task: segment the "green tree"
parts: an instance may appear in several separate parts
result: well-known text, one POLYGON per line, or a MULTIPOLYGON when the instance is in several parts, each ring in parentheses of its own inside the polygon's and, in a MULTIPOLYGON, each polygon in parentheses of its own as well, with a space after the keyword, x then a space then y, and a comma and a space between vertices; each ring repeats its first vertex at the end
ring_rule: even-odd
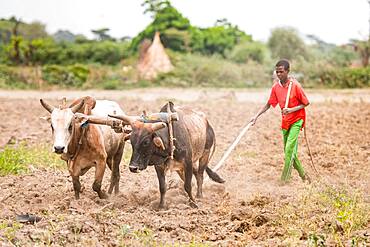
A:
POLYGON ((300 37, 297 30, 293 28, 289 27, 282 27, 273 29, 270 36, 268 41, 268 45, 271 51, 272 55, 274 59, 278 59, 283 58, 291 60, 301 57, 305 59, 308 59, 307 47, 303 41, 300 37))
POLYGON ((93 32, 94 34, 97 38, 97 40, 101 41, 110 40, 114 40, 114 38, 113 38, 108 34, 106 33, 110 31, 110 29, 108 28, 100 28, 102 29, 91 30, 92 34, 93 32))
POLYGON ((225 19, 217 20, 213 27, 202 29, 196 29, 192 30, 192 42, 191 46, 193 51, 196 51, 207 55, 216 54, 220 54, 225 57, 227 53, 233 49, 235 45, 239 44, 241 42, 250 41, 252 40, 250 35, 248 35, 242 31, 236 26, 233 25, 225 19))
POLYGON ((188 46, 190 42, 190 34, 189 32, 192 27, 189 20, 187 18, 183 17, 181 13, 171 5, 169 1, 162 1, 145 1, 143 5, 148 7, 146 8, 145 13, 149 12, 153 14, 153 22, 149 25, 140 33, 132 40, 131 48, 133 51, 137 51, 140 43, 145 39, 152 40, 156 31, 159 31, 161 35, 161 40, 164 46, 173 50, 178 51, 184 51, 188 50, 188 46))
POLYGON ((355 50, 359 54, 361 59, 361 63, 363 67, 367 67, 369 65, 370 51, 370 38, 369 36, 369 40, 352 40, 351 42, 355 50))
POLYGON ((145 0, 141 5, 141 6, 145 7, 144 14, 150 13, 151 14, 153 19, 157 13, 165 8, 170 6, 170 2, 167 0, 145 0))
POLYGON ((352 47, 346 45, 342 46, 337 46, 333 44, 328 43, 322 40, 318 37, 314 35, 307 35, 307 38, 313 43, 307 47, 308 52, 313 61, 321 66, 324 64, 328 65, 344 67, 350 65, 353 60, 357 57, 355 52, 352 47))
POLYGON ((234 47, 230 53, 228 55, 228 59, 238 63, 246 63, 250 61, 253 61, 262 64, 264 63, 268 55, 268 51, 267 47, 263 43, 257 42, 242 42, 234 47))

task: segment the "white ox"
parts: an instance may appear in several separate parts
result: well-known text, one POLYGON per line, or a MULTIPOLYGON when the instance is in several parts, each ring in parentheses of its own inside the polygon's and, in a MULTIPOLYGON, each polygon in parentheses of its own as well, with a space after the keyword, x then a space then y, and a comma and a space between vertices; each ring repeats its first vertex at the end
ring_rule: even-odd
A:
POLYGON ((75 197, 78 200, 81 189, 79 177, 87 172, 91 167, 95 167, 95 180, 93 184, 93 190, 97 192, 100 198, 107 198, 106 194, 101 190, 101 186, 106 164, 112 171, 110 187, 107 193, 111 194, 114 188, 116 195, 119 191, 120 172, 119 168, 125 144, 124 139, 125 133, 116 133, 111 127, 104 125, 87 124, 86 119, 75 113, 79 112, 87 114, 92 114, 101 117, 108 117, 108 114, 123 114, 124 112, 116 102, 107 100, 96 100, 88 96, 75 100, 69 107, 61 106, 58 108, 52 106, 40 98, 40 103, 45 109, 51 113, 50 119, 53 136, 53 152, 61 154, 61 158, 67 162, 69 172, 72 178, 75 197))

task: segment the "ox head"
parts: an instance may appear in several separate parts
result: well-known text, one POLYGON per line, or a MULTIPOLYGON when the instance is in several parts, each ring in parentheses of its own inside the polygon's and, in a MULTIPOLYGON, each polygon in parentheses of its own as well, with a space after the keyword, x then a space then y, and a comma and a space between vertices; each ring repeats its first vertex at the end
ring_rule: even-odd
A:
POLYGON ((83 100, 75 106, 71 107, 66 107, 64 101, 64 104, 58 108, 51 105, 45 102, 44 100, 40 99, 41 105, 51 114, 50 118, 51 126, 53 137, 53 151, 58 154, 67 153, 68 145, 72 137, 73 123, 74 114, 85 104, 83 100))
POLYGON ((130 125, 132 130, 129 136, 133 151, 129 165, 129 168, 131 172, 137 173, 147 168, 151 159, 153 154, 158 150, 156 149, 165 150, 164 144, 160 136, 155 132, 167 126, 164 122, 152 123, 144 123, 137 120, 137 117, 125 116, 110 116, 122 120, 123 124, 130 125))

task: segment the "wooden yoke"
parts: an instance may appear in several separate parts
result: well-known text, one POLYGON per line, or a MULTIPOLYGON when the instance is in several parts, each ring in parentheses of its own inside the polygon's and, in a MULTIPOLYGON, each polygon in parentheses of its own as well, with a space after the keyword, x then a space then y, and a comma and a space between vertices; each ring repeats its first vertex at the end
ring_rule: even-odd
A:
POLYGON ((89 115, 90 116, 85 116, 89 119, 88 120, 89 123, 98 124, 110 126, 116 133, 120 133, 124 132, 124 127, 122 123, 122 121, 113 119, 109 117, 101 117, 89 115))

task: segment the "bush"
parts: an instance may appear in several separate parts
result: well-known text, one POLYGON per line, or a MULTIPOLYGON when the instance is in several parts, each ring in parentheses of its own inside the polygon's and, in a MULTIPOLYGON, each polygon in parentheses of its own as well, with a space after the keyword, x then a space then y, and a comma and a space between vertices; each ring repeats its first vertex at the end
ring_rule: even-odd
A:
POLYGON ((261 65, 252 62, 247 64, 240 65, 216 56, 209 57, 191 54, 181 55, 183 54, 177 54, 178 58, 176 60, 175 68, 172 72, 165 74, 161 74, 155 81, 155 83, 165 86, 197 87, 201 86, 206 87, 255 87, 268 85, 271 81, 270 73, 261 65))
POLYGON ((33 68, 23 67, 13 67, 4 65, 0 65, 0 88, 11 89, 31 89, 36 88, 37 84, 33 83, 33 82, 37 80, 36 78, 37 76, 33 68))
POLYGON ((65 163, 56 155, 51 152, 49 147, 44 145, 40 145, 32 147, 28 146, 24 143, 22 143, 17 146, 7 146, 2 150, 0 152, 0 176, 4 176, 10 174, 17 174, 26 173, 28 170, 28 166, 32 165, 40 167, 61 168, 65 167, 65 163))
POLYGON ((86 81, 89 74, 89 70, 86 66, 77 64, 77 65, 68 66, 50 65, 44 66, 42 70, 43 75, 43 79, 48 82, 55 85, 66 86, 80 87, 86 81))
POLYGON ((264 44, 257 42, 245 42, 235 46, 231 52, 229 53, 227 57, 231 60, 237 63, 245 63, 249 61, 253 61, 262 64, 264 63, 267 57, 267 53, 268 49, 267 48, 264 44))
POLYGON ((370 86, 370 67, 365 68, 342 68, 344 69, 332 68, 324 69, 320 71, 310 71, 308 77, 309 83, 318 86, 336 88, 362 88, 370 86))

